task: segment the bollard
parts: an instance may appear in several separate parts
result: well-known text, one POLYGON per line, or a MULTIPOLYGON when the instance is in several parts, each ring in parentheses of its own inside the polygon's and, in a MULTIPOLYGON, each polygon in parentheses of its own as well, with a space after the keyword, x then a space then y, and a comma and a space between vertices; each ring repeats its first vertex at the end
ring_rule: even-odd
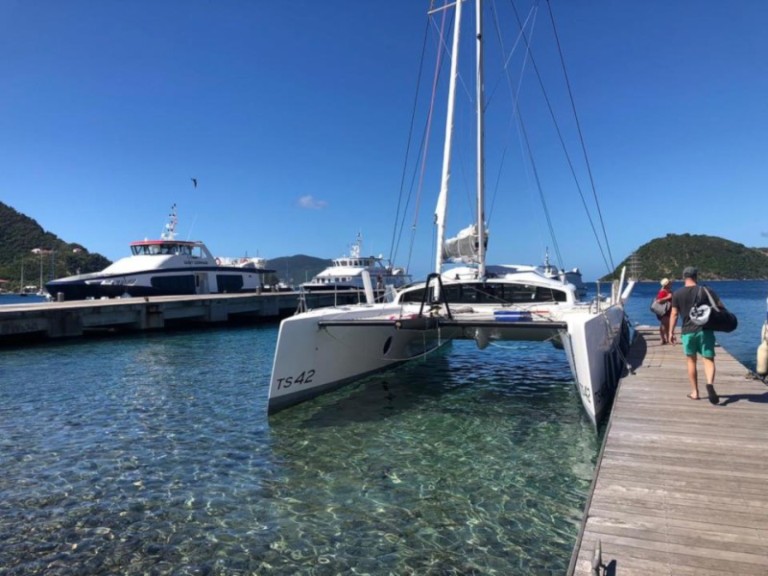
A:
POLYGON ((600 576, 600 570, 602 567, 602 561, 601 542, 602 541, 598 540, 594 551, 591 569, 592 567, 591 576, 600 576))

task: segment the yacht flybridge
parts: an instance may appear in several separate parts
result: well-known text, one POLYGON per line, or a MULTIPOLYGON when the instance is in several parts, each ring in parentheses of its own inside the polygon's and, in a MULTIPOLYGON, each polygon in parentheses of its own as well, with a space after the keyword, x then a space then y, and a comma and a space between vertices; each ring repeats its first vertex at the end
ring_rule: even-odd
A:
POLYGON ((484 203, 484 124, 482 0, 476 0, 476 63, 477 201, 476 222, 449 240, 445 236, 458 57, 464 0, 458 0, 434 11, 455 10, 441 183, 435 216, 436 238, 435 271, 423 282, 399 289, 391 302, 362 304, 306 311, 281 321, 270 384, 268 410, 274 412, 379 371, 390 369, 401 363, 426 356, 455 339, 474 340, 480 349, 500 340, 548 341, 565 351, 584 410, 596 425, 609 407, 631 338, 623 306, 635 283, 623 277, 611 287, 610 295, 598 295, 590 301, 582 300, 579 289, 562 274, 553 275, 535 267, 486 266, 487 231, 484 203), (446 268, 448 262, 461 265, 446 268))

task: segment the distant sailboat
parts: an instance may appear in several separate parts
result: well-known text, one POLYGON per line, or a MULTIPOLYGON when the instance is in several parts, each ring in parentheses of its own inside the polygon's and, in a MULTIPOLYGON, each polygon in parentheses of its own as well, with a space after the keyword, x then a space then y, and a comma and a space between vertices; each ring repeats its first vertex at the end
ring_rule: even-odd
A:
POLYGON ((22 255, 21 260, 21 273, 20 280, 18 296, 27 296, 28 294, 25 288, 24 281, 25 283, 24 276, 24 258, 22 255))
POLYGON ((39 279, 39 283, 36 295, 42 297, 47 297, 48 295, 44 288, 43 277, 43 257, 44 251, 40 250, 39 254, 40 256, 40 264, 39 279))

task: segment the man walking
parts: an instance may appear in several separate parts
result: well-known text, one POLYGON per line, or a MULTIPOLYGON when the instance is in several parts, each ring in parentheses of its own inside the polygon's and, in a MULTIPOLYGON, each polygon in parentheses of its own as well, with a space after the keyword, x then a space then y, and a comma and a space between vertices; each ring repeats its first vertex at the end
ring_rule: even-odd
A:
MULTIPOLYGON (((690 265, 683 270, 684 286, 676 290, 672 295, 669 328, 669 342, 675 343, 674 333, 678 316, 682 317, 681 341, 687 361, 687 371, 692 392, 687 396, 694 400, 699 400, 697 365, 697 355, 702 355, 706 380, 706 388, 709 400, 713 404, 719 404, 719 397, 714 389, 715 369, 715 336, 713 332, 691 322, 689 315, 692 307, 696 304, 709 302, 697 282, 698 270, 690 265)), ((716 294, 711 289, 707 288, 716 304, 720 305, 720 301, 716 294)))

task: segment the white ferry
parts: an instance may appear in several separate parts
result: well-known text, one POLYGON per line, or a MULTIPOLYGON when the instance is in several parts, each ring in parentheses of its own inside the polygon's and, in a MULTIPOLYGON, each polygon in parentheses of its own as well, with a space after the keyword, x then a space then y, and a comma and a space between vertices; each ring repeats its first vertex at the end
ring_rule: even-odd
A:
POLYGON ((263 288, 263 276, 273 271, 266 269, 264 260, 257 258, 224 259, 214 257, 202 241, 185 241, 176 239, 177 214, 175 204, 160 239, 135 241, 130 244, 131 255, 115 262, 100 272, 75 275, 50 281, 45 286, 52 298, 70 300, 109 297, 209 294, 255 292, 263 288))
POLYGON ((351 247, 350 254, 332 260, 332 265, 322 271, 307 282, 301 284, 301 288, 306 291, 323 291, 364 290, 364 272, 368 273, 371 281, 373 290, 378 293, 383 292, 388 285, 397 289, 411 282, 410 277, 403 268, 395 267, 381 256, 362 256, 362 239, 359 233, 355 242, 351 247))

